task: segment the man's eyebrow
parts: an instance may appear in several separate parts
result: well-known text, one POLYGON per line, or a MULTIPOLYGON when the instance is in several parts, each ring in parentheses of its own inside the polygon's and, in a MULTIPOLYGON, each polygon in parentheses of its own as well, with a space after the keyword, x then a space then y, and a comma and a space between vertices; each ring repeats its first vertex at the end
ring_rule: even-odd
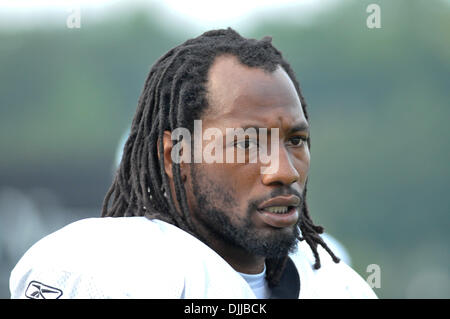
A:
MULTIPOLYGON (((291 128, 290 128, 288 133, 291 134, 297 132, 305 132, 309 134, 310 127, 308 123, 306 122, 302 122, 294 124, 291 128)), ((244 131, 250 128, 253 129, 255 129, 258 133, 260 129, 265 128, 266 127, 262 127, 253 125, 245 125, 247 126, 243 126, 242 128, 244 131)))
POLYGON ((304 132, 309 133, 310 127, 308 123, 306 122, 303 122, 296 124, 290 129, 290 133, 299 132, 304 132))

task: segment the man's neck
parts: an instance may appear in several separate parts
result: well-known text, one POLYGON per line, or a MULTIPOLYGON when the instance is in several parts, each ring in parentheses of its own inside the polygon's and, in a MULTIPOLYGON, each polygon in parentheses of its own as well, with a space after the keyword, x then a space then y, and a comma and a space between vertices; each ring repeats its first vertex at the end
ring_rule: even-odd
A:
POLYGON ((250 274, 258 274, 264 271, 265 257, 251 255, 247 252, 241 249, 227 245, 229 247, 224 247, 221 245, 218 247, 214 247, 210 245, 210 247, 214 250, 232 266, 232 268, 241 273, 250 274))
POLYGON ((264 271, 265 257, 253 255, 239 247, 226 243, 218 239, 211 234, 206 235, 202 236, 204 239, 202 241, 217 253, 235 270, 241 273, 250 274, 258 274, 264 271))

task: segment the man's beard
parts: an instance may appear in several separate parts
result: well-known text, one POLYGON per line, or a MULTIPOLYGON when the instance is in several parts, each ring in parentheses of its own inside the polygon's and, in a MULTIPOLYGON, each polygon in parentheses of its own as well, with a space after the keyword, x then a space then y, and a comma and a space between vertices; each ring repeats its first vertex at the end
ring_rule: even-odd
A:
MULTIPOLYGON (((251 215, 260 213, 255 210, 259 203, 263 202, 266 198, 249 202, 245 217, 240 217, 232 212, 238 208, 232 205, 235 201, 231 193, 220 185, 215 184, 191 166, 191 171, 193 191, 196 198, 196 207, 195 218, 203 227, 212 236, 229 244, 229 245, 241 248, 250 254, 261 256, 268 258, 281 258, 295 251, 297 247, 297 240, 299 236, 299 223, 302 216, 299 210, 300 216, 299 221, 288 229, 280 229, 276 228, 268 229, 257 229, 252 222, 251 215)), ((280 187, 270 194, 270 198, 281 195, 294 194, 303 200, 303 196, 294 190, 280 187)), ((302 205, 297 208, 301 209, 302 205)))

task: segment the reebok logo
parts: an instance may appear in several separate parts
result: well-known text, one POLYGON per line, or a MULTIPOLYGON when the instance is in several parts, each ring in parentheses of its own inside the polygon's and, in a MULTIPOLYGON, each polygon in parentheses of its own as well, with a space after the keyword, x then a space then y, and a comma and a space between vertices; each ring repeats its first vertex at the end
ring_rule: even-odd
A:
POLYGON ((44 284, 36 281, 31 281, 28 286, 25 292, 25 296, 30 299, 56 299, 60 298, 63 293, 61 290, 44 284))

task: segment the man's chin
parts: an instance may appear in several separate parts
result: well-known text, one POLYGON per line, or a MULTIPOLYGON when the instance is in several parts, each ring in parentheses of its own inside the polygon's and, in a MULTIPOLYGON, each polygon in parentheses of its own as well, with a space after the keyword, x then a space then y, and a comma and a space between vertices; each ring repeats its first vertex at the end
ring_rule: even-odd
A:
POLYGON ((299 233, 297 229, 298 225, 293 225, 289 226, 280 228, 276 227, 265 227, 264 229, 260 229, 258 236, 260 236, 262 241, 263 240, 265 239, 270 240, 278 240, 276 239, 285 240, 290 240, 288 239, 294 240, 298 237, 299 233))
POLYGON ((250 253, 268 258, 280 258, 286 256, 286 255, 295 251, 297 246, 298 233, 297 226, 288 226, 290 227, 279 228, 265 229, 264 232, 253 236, 249 236, 244 248, 250 253))

